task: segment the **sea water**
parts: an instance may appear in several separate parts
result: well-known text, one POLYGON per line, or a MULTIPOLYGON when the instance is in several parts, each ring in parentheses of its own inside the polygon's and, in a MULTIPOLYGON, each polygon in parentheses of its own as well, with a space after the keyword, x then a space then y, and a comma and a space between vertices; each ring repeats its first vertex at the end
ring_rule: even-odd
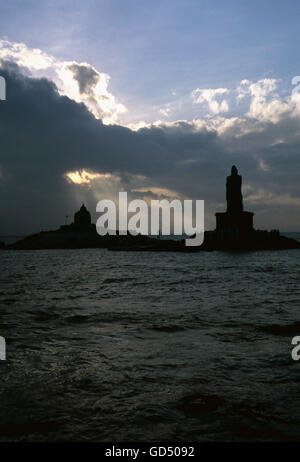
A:
POLYGON ((1 372, 0 393, 1 400, 0 441, 223 441, 300 440, 300 362, 292 360, 292 338, 300 334, 300 250, 245 252, 203 252, 190 254, 166 252, 111 252, 105 249, 83 249, 77 250, 0 251, 0 335, 6 340, 6 361, 0 361, 1 372))

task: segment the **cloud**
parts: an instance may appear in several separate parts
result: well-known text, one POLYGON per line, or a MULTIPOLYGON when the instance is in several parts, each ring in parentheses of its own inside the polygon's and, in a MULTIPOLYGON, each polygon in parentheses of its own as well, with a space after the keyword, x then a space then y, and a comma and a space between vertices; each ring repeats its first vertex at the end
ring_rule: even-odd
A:
POLYGON ((6 40, 0 40, 0 59, 14 62, 20 66, 24 67, 33 71, 42 71, 50 68, 55 65, 55 59, 45 53, 39 49, 28 48, 25 43, 18 43, 10 42, 6 40))
MULTIPOLYGON (((82 169, 83 170, 79 170, 72 172, 67 172, 65 175, 66 179, 70 182, 76 184, 80 184, 91 185, 92 183, 95 179, 103 181, 104 180, 112 180, 113 176, 114 175, 108 174, 110 173, 106 174, 97 173, 89 171, 82 169)), ((120 179, 118 177, 114 177, 115 181, 120 179)))
POLYGON ((107 74, 98 72, 97 70, 87 63, 65 62, 57 69, 57 73, 62 83, 60 87, 60 93, 68 96, 79 103, 83 102, 95 117, 102 120, 104 124, 112 124, 117 122, 119 115, 127 111, 125 106, 117 101, 115 97, 108 91, 108 87, 110 78, 107 74))
POLYGON ((159 110, 159 111, 163 116, 168 117, 170 114, 171 109, 170 108, 167 104, 166 106, 160 109, 159 110))
MULTIPOLYGON (((227 117, 216 116, 208 119, 180 120, 148 124, 134 131, 124 126, 104 124, 100 118, 96 118, 87 104, 63 93, 54 80, 33 76, 14 62, 3 62, 0 74, 6 78, 8 92, 6 101, 0 102, 0 131, 1 141, 0 164, 0 198, 1 234, 19 234, 53 228, 63 223, 66 215, 71 216, 84 200, 95 219, 95 203, 102 198, 117 198, 118 191, 128 191, 130 198, 169 196, 205 200, 206 228, 211 230, 215 225, 214 212, 225 210, 225 180, 233 163, 237 165, 244 181, 245 208, 255 212, 255 225, 262 228, 279 227, 286 230, 300 229, 299 212, 300 128, 298 106, 299 95, 295 93, 283 101, 290 109, 274 119, 268 117, 243 115, 227 117)), ((99 76, 96 71, 85 64, 81 66, 70 61, 64 65, 78 94, 94 97, 99 76)), ((246 91, 245 98, 265 98, 265 104, 269 105, 275 91, 274 84, 258 84, 250 90, 251 82, 243 86, 246 91)), ((43 58, 37 66, 42 66, 43 58)))
POLYGON ((108 90, 110 76, 97 70, 88 63, 78 63, 74 61, 60 61, 38 49, 33 49, 28 47, 23 43, 15 43, 4 40, 0 40, 0 61, 12 61, 22 68, 22 71, 33 77, 44 77, 52 80, 57 87, 59 93, 68 97, 79 103, 84 103, 94 116, 102 120, 104 124, 113 124, 117 122, 120 115, 127 111, 126 107, 118 101, 108 90))
POLYGON ((207 103, 210 110, 213 114, 218 114, 222 112, 228 112, 229 108, 228 101, 225 99, 218 101, 217 99, 219 95, 223 95, 229 93, 229 91, 227 88, 207 89, 202 89, 198 88, 192 91, 192 96, 194 104, 200 104, 207 103))
POLYGON ((253 192, 247 196, 247 202, 250 204, 263 204, 268 206, 272 205, 279 206, 294 205, 300 208, 300 197, 294 197, 287 193, 285 194, 275 194, 262 188, 261 188, 254 192, 253 192))
POLYGON ((290 112, 290 105, 286 102, 282 101, 275 91, 277 88, 277 79, 269 79, 265 78, 253 83, 248 80, 242 80, 237 89, 237 98, 240 99, 245 98, 247 95, 251 96, 250 108, 246 116, 253 119, 263 122, 270 121, 275 123, 290 112))

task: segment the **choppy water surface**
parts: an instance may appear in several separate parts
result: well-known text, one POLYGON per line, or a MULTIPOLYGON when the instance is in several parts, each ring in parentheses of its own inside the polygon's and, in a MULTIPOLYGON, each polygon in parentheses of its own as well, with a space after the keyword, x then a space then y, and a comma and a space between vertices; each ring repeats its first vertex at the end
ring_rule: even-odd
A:
POLYGON ((198 254, 115 252, 97 249, 84 250, 4 251, 0 253, 0 334, 7 339, 7 361, 1 361, 0 410, 0 440, 178 441, 259 440, 300 440, 300 363, 291 359, 291 338, 300 334, 300 250, 246 253, 204 252, 198 254))

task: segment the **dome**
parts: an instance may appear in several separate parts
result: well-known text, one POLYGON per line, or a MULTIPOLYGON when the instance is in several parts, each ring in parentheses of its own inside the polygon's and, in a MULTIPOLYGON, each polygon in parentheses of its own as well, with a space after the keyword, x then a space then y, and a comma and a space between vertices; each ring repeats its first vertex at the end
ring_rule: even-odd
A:
POLYGON ((90 225, 91 223, 91 217, 90 213, 87 209, 83 203, 79 211, 77 211, 74 215, 74 223, 78 225, 90 225))

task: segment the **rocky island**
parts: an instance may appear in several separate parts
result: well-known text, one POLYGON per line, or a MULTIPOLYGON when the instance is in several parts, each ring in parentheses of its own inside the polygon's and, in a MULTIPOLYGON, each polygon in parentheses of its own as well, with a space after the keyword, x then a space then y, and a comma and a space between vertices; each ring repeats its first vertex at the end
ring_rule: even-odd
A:
POLYGON ((212 231, 205 231, 203 244, 198 247, 185 247, 185 240, 159 239, 152 237, 141 235, 134 236, 130 234, 124 235, 110 235, 100 236, 97 232, 95 224, 91 223, 91 215, 83 203, 78 212, 74 213, 74 221, 68 225, 62 225, 59 229, 52 231, 46 231, 31 235, 12 244, 6 245, 0 242, 0 250, 66 249, 71 248, 106 248, 117 251, 168 251, 191 252, 221 250, 241 250, 245 251, 258 250, 300 249, 300 241, 282 236, 278 230, 267 231, 255 230, 253 226, 253 212, 244 211, 242 194, 241 190, 242 180, 236 167, 232 165, 231 175, 227 177, 226 186, 226 194, 227 208, 226 212, 216 213, 216 229, 212 231))

